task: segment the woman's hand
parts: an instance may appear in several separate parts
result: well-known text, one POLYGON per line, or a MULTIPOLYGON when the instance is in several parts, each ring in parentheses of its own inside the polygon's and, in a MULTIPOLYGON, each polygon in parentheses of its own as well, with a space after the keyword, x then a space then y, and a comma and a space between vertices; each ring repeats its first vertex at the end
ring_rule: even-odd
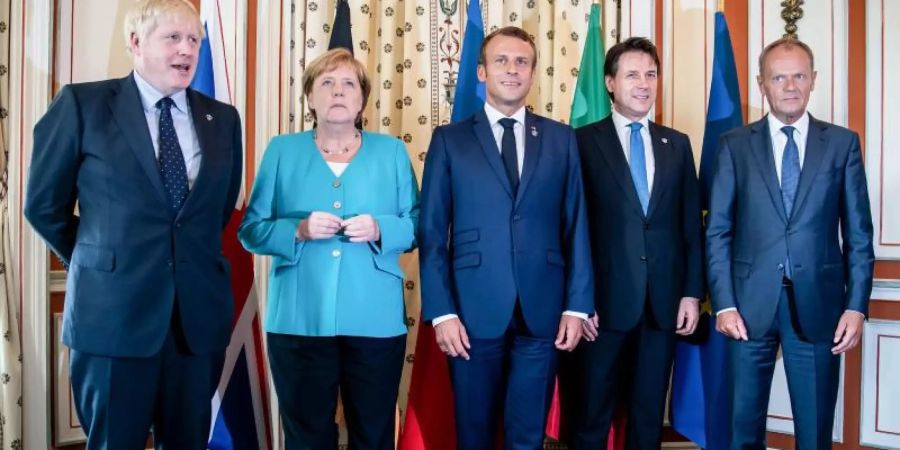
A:
POLYGON ((380 230, 377 222, 370 214, 362 214, 343 221, 339 224, 343 229, 344 235, 350 238, 350 241, 355 243, 362 242, 372 242, 380 240, 380 230))
POLYGON ((307 218, 302 220, 298 226, 296 237, 299 240, 307 240, 328 239, 334 236, 342 228, 341 219, 337 216, 326 212, 314 211, 307 218))

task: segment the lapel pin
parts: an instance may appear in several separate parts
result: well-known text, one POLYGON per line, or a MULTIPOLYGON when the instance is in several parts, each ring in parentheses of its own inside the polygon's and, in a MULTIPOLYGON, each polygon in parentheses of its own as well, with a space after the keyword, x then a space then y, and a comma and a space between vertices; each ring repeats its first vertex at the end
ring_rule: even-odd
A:
POLYGON ((531 131, 531 135, 534 137, 536 137, 538 136, 538 132, 536 126, 532 126, 530 127, 531 131))
POLYGON ((210 114, 206 114, 206 116, 205 116, 207 121, 211 121, 213 120, 213 116, 210 114))
POLYGON ((662 143, 666 144, 668 143, 668 139, 666 138, 661 138, 662 143))

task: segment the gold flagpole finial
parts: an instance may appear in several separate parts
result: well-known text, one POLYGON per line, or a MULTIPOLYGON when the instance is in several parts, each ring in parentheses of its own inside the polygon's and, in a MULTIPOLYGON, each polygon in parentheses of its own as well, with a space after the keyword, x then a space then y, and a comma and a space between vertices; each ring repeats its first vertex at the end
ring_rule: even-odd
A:
POLYGON ((717 5, 717 11, 720 12, 724 12, 725 10, 725 0, 718 0, 717 5))

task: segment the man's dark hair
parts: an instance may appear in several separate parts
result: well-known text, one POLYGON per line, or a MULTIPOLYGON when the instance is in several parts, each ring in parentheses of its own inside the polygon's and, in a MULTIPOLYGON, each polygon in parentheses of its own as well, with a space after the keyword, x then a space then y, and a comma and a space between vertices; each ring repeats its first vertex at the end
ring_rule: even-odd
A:
MULTIPOLYGON (((604 66, 604 76, 615 77, 617 73, 619 60, 622 55, 628 52, 638 52, 647 54, 652 58, 658 70, 660 63, 657 48, 650 40, 644 37, 631 37, 622 42, 616 44, 610 48, 606 55, 604 66)), ((610 98, 614 101, 613 93, 610 91, 610 98)))
POLYGON ((519 27, 511 26, 507 26, 498 29, 492 32, 485 37, 481 46, 478 61, 478 65, 485 65, 486 57, 486 48, 491 40, 498 36, 504 36, 517 38, 528 43, 532 50, 534 55, 532 63, 532 70, 536 65, 537 55, 536 46, 532 37, 525 31, 519 27))

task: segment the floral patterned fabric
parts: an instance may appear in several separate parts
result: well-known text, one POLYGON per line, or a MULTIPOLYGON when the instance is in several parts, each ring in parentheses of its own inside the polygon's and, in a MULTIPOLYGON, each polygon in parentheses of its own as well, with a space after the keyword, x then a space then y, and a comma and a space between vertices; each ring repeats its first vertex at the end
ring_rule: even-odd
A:
MULTIPOLYGON (((355 57, 367 65, 373 88, 364 116, 365 129, 398 136, 405 142, 419 180, 433 127, 449 122, 464 30, 466 6, 465 0, 404 1, 400 0, 349 0, 355 57)), ((528 108, 536 113, 566 122, 569 115, 591 1, 583 0, 480 0, 487 34, 500 26, 513 25, 522 27, 535 38, 538 51, 535 82, 527 101, 528 108)), ((290 81, 289 132, 310 129, 313 125, 300 85, 305 63, 327 51, 336 5, 335 0, 309 0, 291 4, 290 81)), ((406 310, 409 332, 407 362, 401 385, 399 404, 401 411, 405 408, 410 373, 413 362, 420 307, 417 258, 414 254, 403 257, 402 264, 407 276, 406 310)))
POLYGON ((1 0, 0 5, 0 450, 20 450, 22 446, 22 360, 18 322, 19 318, 17 294, 11 256, 11 238, 9 232, 9 213, 7 207, 7 182, 8 178, 7 165, 9 144, 8 140, 9 64, 9 46, 10 0, 1 0))

